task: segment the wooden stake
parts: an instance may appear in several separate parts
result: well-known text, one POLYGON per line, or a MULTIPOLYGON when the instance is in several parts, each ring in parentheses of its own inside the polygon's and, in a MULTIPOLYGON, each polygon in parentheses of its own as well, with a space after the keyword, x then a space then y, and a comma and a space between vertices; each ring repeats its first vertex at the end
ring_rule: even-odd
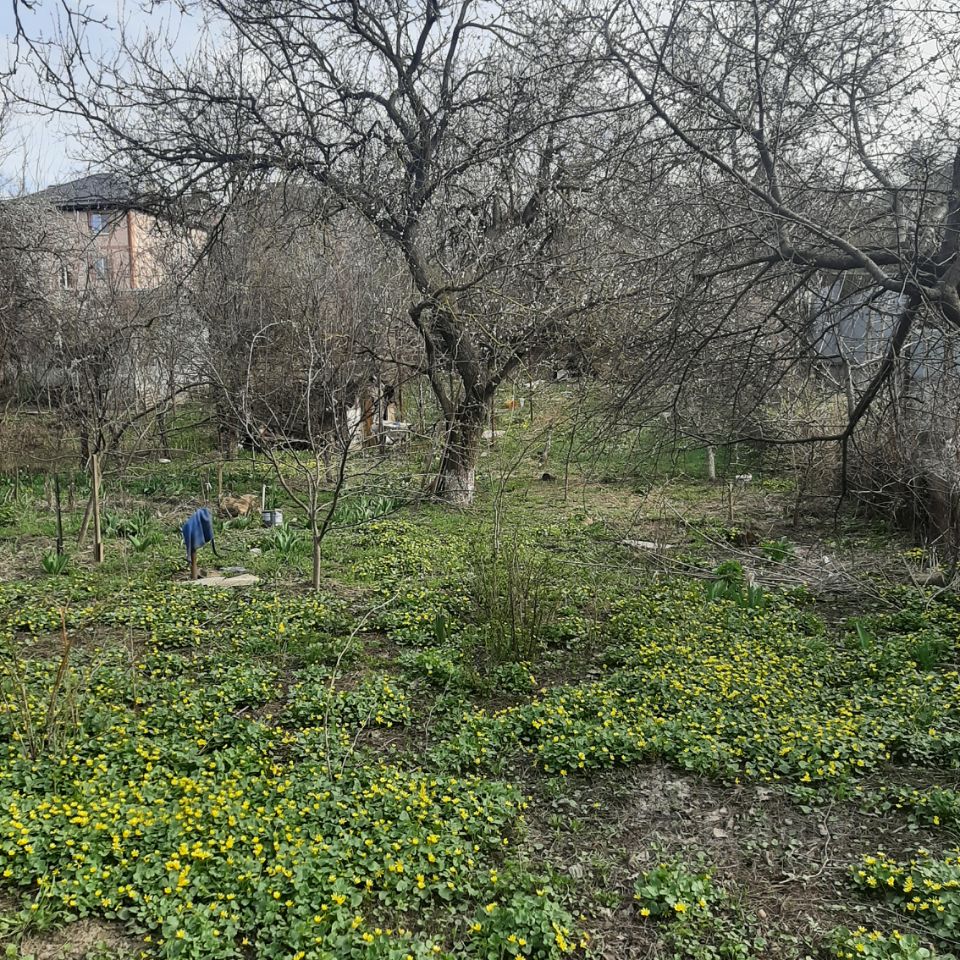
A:
POLYGON ((94 531, 94 541, 93 550, 95 563, 99 564, 103 562, 104 556, 104 549, 102 539, 100 507, 100 472, 99 457, 94 453, 91 457, 92 481, 92 491, 91 496, 94 531))
POLYGON ((57 541, 56 546, 57 554, 62 555, 64 551, 61 499, 61 493, 59 475, 55 473, 54 478, 54 491, 56 518, 57 541))
POLYGON ((223 495, 223 462, 218 460, 217 467, 217 504, 221 502, 223 495))
POLYGON ((191 580, 197 580, 199 576, 197 557, 197 552, 193 549, 190 556, 191 580))

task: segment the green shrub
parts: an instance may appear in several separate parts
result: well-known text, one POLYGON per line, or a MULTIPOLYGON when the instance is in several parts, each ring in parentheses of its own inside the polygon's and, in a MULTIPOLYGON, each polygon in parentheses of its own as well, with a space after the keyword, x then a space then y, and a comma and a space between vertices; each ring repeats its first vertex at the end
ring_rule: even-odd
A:
POLYGON ((149 513, 142 509, 129 517, 123 517, 110 512, 104 512, 102 520, 103 533, 107 536, 118 538, 142 537, 146 535, 152 523, 149 513))
POLYGON ((59 553, 55 550, 50 550, 45 552, 42 558, 42 565, 44 572, 50 575, 62 575, 66 571, 69 564, 69 558, 67 554, 63 553, 59 553))
POLYGON ((747 583, 745 572, 741 564, 735 561, 728 561, 718 565, 713 571, 715 578, 704 587, 708 601, 730 601, 741 607, 750 608, 764 608, 767 604, 767 595, 761 586, 747 583))
POLYGON ((250 527, 258 518, 252 515, 242 515, 236 517, 228 518, 223 521, 222 526, 224 530, 244 530, 250 527))
POLYGON ((338 504, 333 517, 334 524, 340 527, 355 526, 381 518, 393 513, 398 509, 399 503, 396 499, 385 495, 379 495, 357 494, 344 496, 338 504))
POLYGON ((128 541, 134 552, 140 553, 144 552, 161 540, 158 535, 154 533, 145 533, 141 535, 133 534, 129 536, 128 541))
POLYGON ((736 587, 743 588, 746 582, 746 574, 742 565, 736 561, 725 561, 716 566, 713 571, 714 575, 718 582, 723 582, 732 587, 736 587))
POLYGON ((769 540, 761 542, 760 549, 761 555, 765 558, 776 563, 783 563, 792 559, 795 555, 795 544, 786 538, 780 538, 776 540, 769 540))
POLYGON ((553 585, 558 579, 556 568, 551 559, 514 535, 507 538, 499 538, 488 535, 475 538, 469 545, 467 552, 467 589, 475 622, 479 625, 477 649, 487 660, 495 663, 524 662, 534 659, 543 646, 545 629, 554 621, 559 604, 553 585))
POLYGON ((935 629, 927 629, 907 639, 907 654, 921 670, 932 670, 942 665, 953 654, 953 643, 935 629))
POLYGON ((304 542, 301 536, 293 529, 289 527, 275 527, 267 537, 265 543, 268 549, 272 550, 282 556, 288 557, 299 551, 304 542))

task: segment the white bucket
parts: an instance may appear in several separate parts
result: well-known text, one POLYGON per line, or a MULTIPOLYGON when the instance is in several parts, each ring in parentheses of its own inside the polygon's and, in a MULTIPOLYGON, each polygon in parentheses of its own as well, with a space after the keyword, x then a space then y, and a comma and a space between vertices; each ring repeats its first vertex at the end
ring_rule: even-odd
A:
POLYGON ((283 527, 283 514, 281 510, 263 510, 262 515, 263 527, 283 527))

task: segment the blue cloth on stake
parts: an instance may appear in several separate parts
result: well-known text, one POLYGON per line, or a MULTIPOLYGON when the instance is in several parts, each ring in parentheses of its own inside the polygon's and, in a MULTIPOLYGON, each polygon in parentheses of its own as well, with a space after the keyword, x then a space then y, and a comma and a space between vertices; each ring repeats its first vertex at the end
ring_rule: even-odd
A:
POLYGON ((212 545, 214 551, 216 555, 212 515, 207 507, 201 507, 181 526, 181 531, 185 544, 187 559, 189 560, 192 554, 208 542, 212 545))

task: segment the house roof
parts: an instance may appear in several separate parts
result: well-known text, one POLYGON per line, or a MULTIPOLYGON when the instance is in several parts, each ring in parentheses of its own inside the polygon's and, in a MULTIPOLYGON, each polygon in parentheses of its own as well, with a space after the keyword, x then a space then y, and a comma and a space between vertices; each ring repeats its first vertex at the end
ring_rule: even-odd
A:
POLYGON ((64 210, 115 209, 137 209, 140 205, 137 193, 130 183, 111 173, 97 173, 64 183, 51 186, 33 195, 35 199, 46 201, 64 210))

